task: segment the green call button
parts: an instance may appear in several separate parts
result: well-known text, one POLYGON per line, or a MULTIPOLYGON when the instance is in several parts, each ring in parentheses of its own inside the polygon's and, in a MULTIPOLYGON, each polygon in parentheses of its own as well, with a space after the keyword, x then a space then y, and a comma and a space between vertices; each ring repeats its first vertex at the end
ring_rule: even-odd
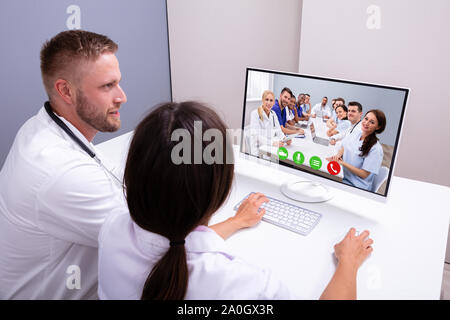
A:
POLYGON ((286 148, 282 147, 281 146, 278 150, 278 155, 280 160, 285 160, 288 156, 288 152, 286 148))
POLYGON ((315 170, 319 170, 320 169, 322 165, 322 161, 319 157, 315 156, 312 156, 309 161, 311 168, 315 170))

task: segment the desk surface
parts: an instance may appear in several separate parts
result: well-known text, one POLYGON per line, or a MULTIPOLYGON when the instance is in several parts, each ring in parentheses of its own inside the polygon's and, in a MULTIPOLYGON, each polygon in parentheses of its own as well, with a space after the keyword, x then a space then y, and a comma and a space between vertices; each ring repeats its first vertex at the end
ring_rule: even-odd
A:
MULTIPOLYGON (((442 279, 450 212, 446 207, 446 201, 450 196, 450 188, 393 176, 391 180, 390 194, 387 203, 380 203, 336 189, 334 198, 324 203, 316 204, 297 203, 283 196, 280 191, 281 184, 288 179, 292 179, 292 175, 241 157, 237 154, 235 169, 236 175, 232 191, 227 202, 212 218, 210 223, 214 224, 234 215, 233 206, 252 190, 320 212, 323 218, 313 231, 306 237, 280 228, 263 221, 254 227, 239 231, 227 240, 228 245, 246 261, 271 269, 275 275, 281 279, 297 294, 308 299, 317 299, 326 286, 335 270, 335 260, 332 247, 343 237, 350 227, 355 227, 361 231, 368 228, 374 241, 374 251, 358 271, 358 299, 439 299, 442 279)), ((123 167, 131 132, 98 145, 97 149, 111 162, 123 167)))

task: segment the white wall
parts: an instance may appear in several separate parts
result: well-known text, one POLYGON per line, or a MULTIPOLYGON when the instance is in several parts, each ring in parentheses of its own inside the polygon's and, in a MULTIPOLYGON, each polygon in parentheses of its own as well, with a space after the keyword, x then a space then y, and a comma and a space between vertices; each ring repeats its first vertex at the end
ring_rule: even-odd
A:
POLYGON ((197 99, 208 103, 221 113, 230 128, 241 128, 244 97, 246 67, 256 67, 295 72, 298 70, 301 6, 303 1, 295 0, 230 0, 226 1, 208 0, 168 0, 168 16, 173 100, 178 101, 189 99, 197 99))
POLYGON ((302 30, 299 65, 300 72, 361 81, 389 84, 412 88, 410 96, 394 175, 443 185, 450 186, 450 148, 448 142, 449 131, 447 124, 450 117, 450 20, 448 16, 450 12, 450 1, 446 0, 421 1, 399 0, 339 0, 303 0, 302 30), (377 12, 370 10, 372 5, 377 5, 377 12), (380 28, 370 29, 377 25, 378 19, 380 28))
POLYGON ((450 226, 449 228, 449 233, 447 241, 446 257, 446 259, 445 257, 446 262, 450 263, 450 226))
POLYGON ((245 78, 245 70, 247 66, 294 72, 299 71, 319 75, 410 87, 412 90, 399 152, 395 175, 449 186, 450 180, 450 149, 447 142, 448 131, 444 125, 450 117, 450 21, 447 17, 450 11, 450 0, 434 0, 429 2, 400 0, 339 0, 231 0, 227 1, 207 0, 167 0, 173 97, 175 101, 198 99, 209 103, 222 114, 230 127, 241 128, 245 78), (366 25, 368 16, 366 10, 371 3, 381 7, 381 29, 369 30, 366 25))

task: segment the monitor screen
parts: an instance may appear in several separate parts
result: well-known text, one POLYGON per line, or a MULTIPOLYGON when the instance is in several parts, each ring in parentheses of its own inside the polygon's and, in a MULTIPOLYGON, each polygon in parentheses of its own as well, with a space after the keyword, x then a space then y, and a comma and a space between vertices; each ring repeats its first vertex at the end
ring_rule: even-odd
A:
POLYGON ((243 132, 241 144, 241 152, 332 181, 385 197, 387 196, 400 136, 409 89, 377 84, 366 83, 307 75, 248 68, 247 73, 242 126, 243 132))

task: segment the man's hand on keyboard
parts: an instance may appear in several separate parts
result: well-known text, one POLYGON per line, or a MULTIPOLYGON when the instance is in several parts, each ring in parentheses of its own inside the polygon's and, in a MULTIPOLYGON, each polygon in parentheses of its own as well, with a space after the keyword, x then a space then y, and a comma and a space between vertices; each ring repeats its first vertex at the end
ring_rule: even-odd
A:
POLYGON ((240 228, 250 227, 258 223, 261 219, 265 213, 265 209, 261 208, 261 204, 268 202, 269 200, 264 194, 260 193, 252 193, 247 199, 242 202, 235 215, 232 219, 240 226, 240 228))

